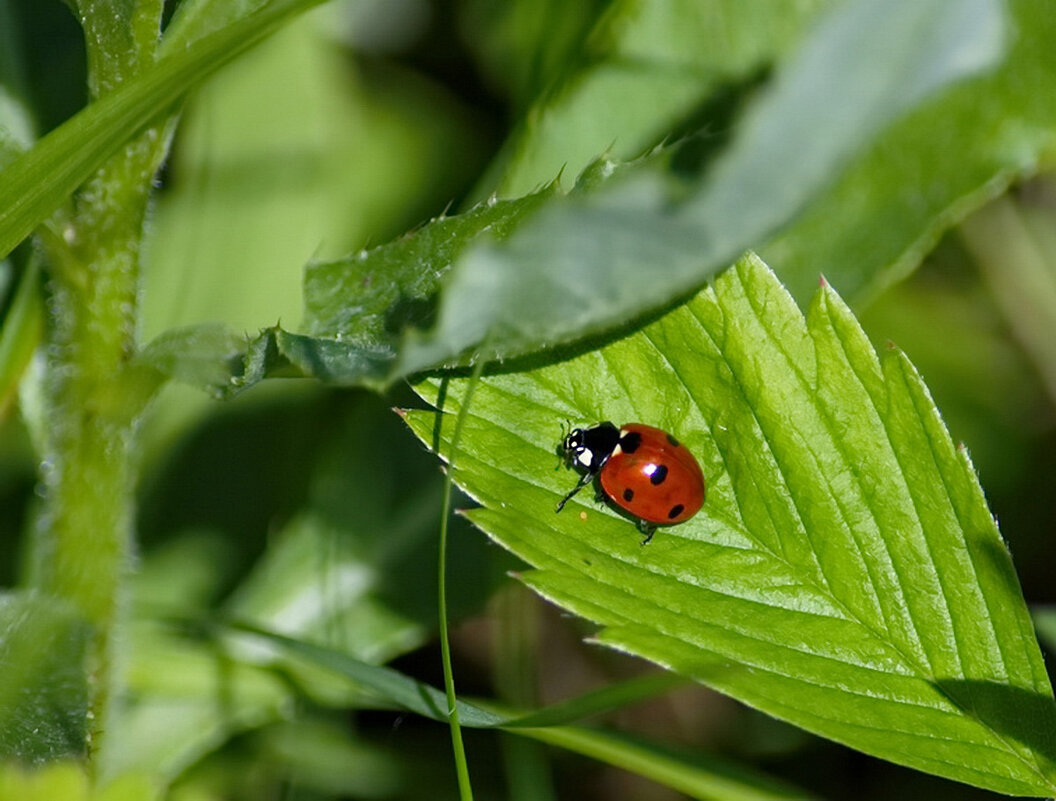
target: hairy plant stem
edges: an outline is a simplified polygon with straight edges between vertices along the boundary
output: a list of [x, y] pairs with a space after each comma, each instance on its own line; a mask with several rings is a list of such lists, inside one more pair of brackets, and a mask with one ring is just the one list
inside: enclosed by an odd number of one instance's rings
[[54, 236], [44, 237], [48, 254], [50, 306], [44, 386], [45, 408], [42, 478], [45, 500], [37, 532], [38, 581], [43, 591], [69, 601], [93, 628], [88, 658], [89, 703], [86, 745], [90, 754], [99, 748], [99, 734], [106, 728], [114, 678], [114, 632], [120, 618], [121, 596], [132, 539], [135, 476], [134, 431], [144, 400], [125, 379], [125, 368], [134, 351], [139, 273], [139, 248], [150, 186], [164, 147], [159, 130], [150, 128], [112, 159], [78, 194], [66, 219], [52, 222]]

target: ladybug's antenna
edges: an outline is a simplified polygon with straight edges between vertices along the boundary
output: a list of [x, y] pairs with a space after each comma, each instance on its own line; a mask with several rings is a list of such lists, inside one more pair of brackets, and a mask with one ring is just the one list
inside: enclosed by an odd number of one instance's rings
[[555, 471], [568, 463], [568, 455], [565, 450], [564, 445], [568, 435], [571, 431], [571, 421], [566, 419], [561, 425], [561, 435], [560, 442], [556, 450], [556, 452], [559, 457], [559, 461], [555, 467]]

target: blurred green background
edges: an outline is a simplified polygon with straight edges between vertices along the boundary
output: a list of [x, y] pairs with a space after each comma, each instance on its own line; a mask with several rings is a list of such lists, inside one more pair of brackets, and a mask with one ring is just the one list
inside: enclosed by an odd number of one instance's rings
[[[106, 768], [114, 774], [149, 765], [173, 780], [172, 799], [453, 798], [453, 770], [446, 728], [382, 710], [346, 712], [363, 701], [313, 669], [248, 644], [244, 664], [226, 665], [205, 639], [158, 622], [222, 609], [294, 635], [335, 638], [368, 661], [387, 662], [439, 686], [439, 659], [435, 645], [435, 533], [440, 507], [440, 472], [389, 408], [416, 402], [405, 386], [388, 396], [275, 380], [223, 405], [175, 384], [166, 389], [144, 428], [134, 626], [126, 638], [127, 726], [118, 735]], [[304, 263], [379, 244], [497, 188], [515, 127], [556, 76], [589, 56], [583, 41], [608, 2], [373, 1], [329, 4], [302, 18], [222, 72], [187, 103], [154, 204], [147, 236], [141, 342], [175, 326], [219, 320], [248, 333], [278, 321], [295, 328], [301, 314], [300, 288]], [[911, 277], [856, 308], [875, 343], [896, 342], [922, 370], [956, 440], [967, 443], [1032, 605], [1056, 604], [1051, 572], [1056, 518], [1056, 379], [1016, 317], [1022, 306], [994, 270], [976, 226], [974, 237], [955, 230], [941, 240]], [[551, 702], [645, 669], [628, 659], [581, 644], [590, 629], [547, 608], [504, 577], [516, 565], [467, 526], [456, 524], [451, 547], [459, 691]], [[902, 769], [821, 741], [698, 688], [620, 713], [617, 725], [681, 746], [730, 755], [831, 799], [985, 799], [992, 795]], [[0, 69], [33, 114], [24, 122], [42, 134], [85, 103], [82, 35], [67, 7], [50, 0], [0, 0]], [[470, 732], [468, 746], [479, 797], [544, 798], [641, 799], [678, 798], [674, 792], [556, 749], [526, 755], [504, 735]], [[0, 431], [0, 575], [7, 586], [17, 583], [26, 527], [33, 515], [37, 466], [18, 412], [9, 412]], [[1056, 283], [1056, 188], [1044, 174], [1013, 193], [1017, 216], [984, 220], [991, 240], [1029, 239]], [[716, 95], [716, 119], [766, 77], [765, 71]], [[672, 125], [621, 146], [643, 149], [663, 139]], [[25, 245], [10, 260], [16, 272], [30, 256]], [[533, 177], [505, 174], [506, 185], [531, 184]], [[513, 626], [519, 640], [507, 644], [499, 633]]]

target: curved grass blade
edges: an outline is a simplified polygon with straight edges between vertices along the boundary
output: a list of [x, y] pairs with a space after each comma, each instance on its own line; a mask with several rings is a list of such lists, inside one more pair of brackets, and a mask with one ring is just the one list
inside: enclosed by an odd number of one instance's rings
[[[498, 712], [463, 701], [456, 702], [462, 725], [481, 728], [502, 728], [514, 733], [587, 755], [677, 789], [695, 798], [713, 801], [791, 801], [810, 797], [794, 788], [717, 758], [677, 755], [652, 744], [631, 739], [619, 734], [558, 724], [581, 719], [585, 715], [618, 708], [667, 690], [673, 682], [663, 677], [650, 677], [646, 680], [627, 683], [525, 715]], [[240, 624], [233, 624], [233, 628], [266, 638], [292, 653], [331, 670], [376, 693], [381, 700], [442, 723], [447, 722], [445, 693], [388, 667], [368, 664], [336, 651]]]

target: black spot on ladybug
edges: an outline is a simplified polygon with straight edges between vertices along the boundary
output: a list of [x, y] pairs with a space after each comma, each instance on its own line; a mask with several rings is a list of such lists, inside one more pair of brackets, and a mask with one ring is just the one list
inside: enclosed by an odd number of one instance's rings
[[669, 471], [667, 465], [660, 464], [655, 467], [654, 471], [650, 476], [650, 481], [654, 486], [662, 484], [667, 477]]
[[629, 488], [625, 488], [622, 494], [624, 501], [629, 502], [633, 501], [634, 495], [634, 491]]
[[684, 505], [680, 504], [677, 504], [671, 508], [668, 513], [668, 518], [673, 519], [677, 517], [682, 513], [684, 509]]
[[670, 445], [674, 447], [678, 447], [681, 443], [674, 437], [669, 433], [666, 434], [666, 438]]
[[641, 434], [636, 432], [631, 432], [624, 435], [620, 441], [620, 447], [623, 452], [628, 453], [633, 453], [640, 447], [642, 440]]

